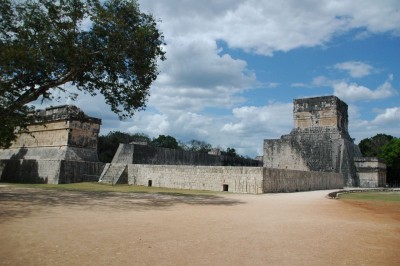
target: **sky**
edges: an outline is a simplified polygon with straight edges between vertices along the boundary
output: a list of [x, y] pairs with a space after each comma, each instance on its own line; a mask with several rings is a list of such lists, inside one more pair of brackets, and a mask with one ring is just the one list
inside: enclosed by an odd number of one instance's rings
[[223, 0], [139, 0], [140, 10], [152, 14], [159, 21], [158, 26], [165, 39], [166, 62], [159, 62], [159, 75], [156, 81], [152, 84], [146, 110], [136, 113], [132, 118], [121, 121], [110, 110], [101, 96], [80, 95], [75, 102], [65, 98], [56, 103], [46, 102], [36, 107], [42, 108], [48, 105], [73, 104], [81, 108], [86, 114], [102, 119], [101, 135], [112, 131], [119, 131], [133, 133], [144, 133], [152, 137], [168, 134], [185, 143], [193, 139], [204, 141], [222, 149], [235, 148], [239, 154], [252, 157], [262, 155], [263, 140], [276, 138], [289, 133], [293, 127], [293, 99], [318, 96], [335, 95], [349, 105], [349, 133], [356, 143], [379, 133], [400, 137], [400, 1], [396, 0]]

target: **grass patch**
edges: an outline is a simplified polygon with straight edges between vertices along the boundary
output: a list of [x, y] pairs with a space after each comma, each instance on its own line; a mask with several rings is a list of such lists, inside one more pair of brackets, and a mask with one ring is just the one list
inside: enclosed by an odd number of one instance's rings
[[200, 190], [191, 190], [177, 189], [154, 187], [141, 186], [127, 185], [113, 185], [101, 184], [97, 182], [81, 182], [83, 183], [59, 184], [31, 184], [1, 183], [3, 185], [7, 185], [8, 187], [23, 188], [29, 188], [44, 189], [76, 191], [99, 192], [110, 192], [133, 193], [143, 193], [166, 194], [193, 195], [213, 195], [219, 192], [204, 191]]
[[340, 199], [348, 200], [367, 201], [376, 201], [387, 202], [400, 203], [400, 192], [362, 192], [358, 193], [346, 193], [339, 196]]

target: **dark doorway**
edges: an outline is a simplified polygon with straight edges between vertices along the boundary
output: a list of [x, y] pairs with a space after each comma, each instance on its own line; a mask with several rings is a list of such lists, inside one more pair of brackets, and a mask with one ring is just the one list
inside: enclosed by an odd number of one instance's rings
[[223, 184], [223, 191], [228, 192], [228, 190], [229, 186], [227, 184]]
[[151, 187], [152, 185], [152, 180], [148, 180], [148, 186]]

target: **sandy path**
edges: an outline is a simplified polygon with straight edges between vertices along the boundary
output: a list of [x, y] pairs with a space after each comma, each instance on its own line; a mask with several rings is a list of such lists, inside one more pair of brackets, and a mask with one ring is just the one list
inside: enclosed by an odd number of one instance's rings
[[325, 198], [329, 191], [319, 191], [299, 193], [254, 195], [220, 194], [209, 197], [189, 197], [165, 195], [64, 192], [27, 189], [0, 188], [0, 265], [7, 265], [400, 265], [400, 218], [398, 214], [387, 214], [352, 206], [344, 202]]

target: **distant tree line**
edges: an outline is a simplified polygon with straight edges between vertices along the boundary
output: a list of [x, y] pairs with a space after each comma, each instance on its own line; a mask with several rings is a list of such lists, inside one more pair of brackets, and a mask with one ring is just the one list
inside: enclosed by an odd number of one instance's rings
[[390, 186], [400, 186], [400, 138], [397, 138], [390, 135], [382, 134], [378, 134], [373, 137], [364, 139], [359, 143], [359, 147], [364, 157], [377, 157], [382, 159], [386, 161], [387, 167], [387, 184]]
[[[198, 140], [193, 139], [186, 143], [179, 141], [172, 136], [168, 135], [160, 135], [155, 138], [151, 138], [147, 135], [143, 133], [137, 133], [131, 134], [118, 131], [111, 131], [107, 135], [99, 136], [98, 147], [98, 152], [99, 160], [106, 163], [111, 162], [114, 155], [117, 150], [120, 143], [145, 142], [149, 145], [154, 147], [158, 147], [182, 150], [194, 152], [198, 152], [207, 153], [213, 149], [217, 149], [210, 144], [204, 141]], [[221, 155], [237, 158], [243, 158], [248, 159], [248, 157], [244, 157], [237, 154], [235, 149], [229, 147], [225, 150], [221, 149]]]

